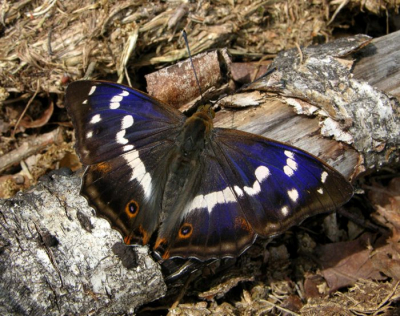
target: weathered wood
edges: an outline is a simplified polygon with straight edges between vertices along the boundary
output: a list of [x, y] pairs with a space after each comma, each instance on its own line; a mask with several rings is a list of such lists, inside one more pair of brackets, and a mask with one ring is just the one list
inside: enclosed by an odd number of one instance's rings
[[[245, 89], [234, 95], [229, 95], [219, 102], [223, 110], [216, 113], [215, 126], [240, 129], [294, 145], [312, 153], [333, 166], [349, 178], [354, 178], [362, 172], [379, 167], [389, 166], [399, 160], [400, 132], [399, 116], [396, 109], [399, 105], [397, 100], [379, 90], [374, 88], [367, 82], [356, 79], [351, 72], [354, 58], [352, 54], [361, 49], [370, 47], [372, 39], [364, 34], [320, 45], [299, 49], [293, 49], [279, 54], [272, 64], [276, 71], [262, 80], [258, 80]], [[181, 76], [179, 71], [184, 65], [189, 66], [188, 60], [163, 70], [171, 83]], [[231, 63], [225, 58], [220, 58], [220, 68], [212, 67], [218, 74], [217, 78], [225, 78], [229, 76]], [[197, 64], [207, 63], [208, 56], [204, 54], [197, 57]], [[182, 96], [184, 87], [177, 86], [173, 94]], [[170, 98], [157, 95], [165, 101], [170, 101]], [[230, 85], [219, 81], [222, 88]], [[154, 87], [149, 87], [149, 91], [155, 91]], [[182, 106], [181, 109], [186, 109], [190, 106]], [[250, 94], [246, 91], [260, 92]]]
[[366, 81], [374, 87], [389, 94], [400, 97], [400, 31], [398, 31], [375, 39], [367, 46], [363, 48], [354, 55], [356, 59], [352, 72], [356, 79]]
[[[271, 65], [278, 70], [270, 76], [250, 85], [249, 89], [255, 89], [267, 91], [275, 90], [287, 100], [288, 96], [295, 105], [295, 110], [300, 114], [310, 114], [312, 108], [311, 114], [319, 118], [321, 129], [321, 134], [351, 146], [359, 153], [358, 163], [354, 167], [353, 178], [363, 171], [390, 165], [399, 161], [400, 135], [399, 101], [379, 90], [372, 87], [369, 83], [355, 79], [351, 72], [352, 60], [351, 54], [368, 44], [371, 40], [367, 35], [358, 35], [354, 37], [344, 38], [324, 45], [307, 47], [299, 51], [295, 49], [280, 53]], [[309, 143], [305, 149], [313, 153], [321, 146], [317, 143]], [[344, 158], [341, 153], [333, 151], [332, 155], [344, 163]], [[295, 127], [300, 132], [303, 127], [300, 125]]]

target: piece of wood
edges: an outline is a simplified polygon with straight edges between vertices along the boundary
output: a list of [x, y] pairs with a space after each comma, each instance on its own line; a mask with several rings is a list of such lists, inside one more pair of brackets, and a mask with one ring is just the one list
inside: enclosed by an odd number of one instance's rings
[[372, 86], [384, 92], [400, 98], [400, 52], [399, 48], [400, 38], [400, 31], [398, 31], [375, 39], [367, 46], [363, 48], [354, 55], [356, 59], [352, 72], [356, 79], [367, 81]]
[[[353, 37], [343, 38], [323, 45], [306, 47], [300, 51], [294, 49], [280, 53], [271, 65], [278, 69], [270, 76], [250, 85], [248, 89], [256, 89], [266, 91], [275, 90], [285, 99], [294, 101], [299, 100], [304, 101], [295, 103], [295, 110], [300, 114], [309, 114], [310, 107], [314, 107], [311, 114], [318, 117], [321, 128], [321, 135], [332, 138], [350, 146], [358, 152], [359, 156], [352, 177], [356, 176], [361, 172], [392, 165], [399, 161], [400, 136], [400, 119], [398, 109], [400, 105], [398, 100], [373, 87], [367, 82], [356, 79], [351, 72], [353, 61], [352, 54], [359, 49], [365, 47], [372, 41], [370, 37], [363, 35], [358, 35]], [[304, 149], [314, 153], [321, 146], [314, 142], [307, 145]], [[331, 154], [342, 162], [348, 164], [340, 153], [332, 150]], [[300, 132], [303, 127], [300, 125], [295, 127]]]
[[[343, 38], [326, 44], [282, 52], [276, 57], [271, 66], [276, 67], [276, 71], [267, 77], [257, 81], [233, 95], [229, 95], [219, 102], [223, 110], [216, 113], [215, 126], [229, 128], [235, 128], [257, 134], [293, 145], [312, 153], [333, 166], [349, 178], [353, 179], [363, 172], [372, 170], [377, 167], [389, 166], [399, 160], [400, 132], [399, 116], [396, 109], [399, 105], [397, 100], [379, 90], [374, 88], [367, 82], [356, 79], [351, 72], [354, 59], [353, 54], [363, 48], [367, 49], [373, 39], [365, 35], [358, 35], [353, 37]], [[213, 68], [220, 78], [229, 78], [231, 63], [226, 60]], [[180, 74], [179, 69], [183, 66], [176, 64], [162, 71], [169, 74], [170, 81], [176, 81]], [[207, 56], [202, 55], [197, 58], [199, 65], [207, 62]], [[172, 94], [176, 95], [184, 94], [178, 85]], [[164, 101], [171, 101], [167, 96], [158, 96]], [[180, 108], [184, 110], [189, 107], [184, 105]], [[251, 95], [248, 91], [259, 92]], [[157, 90], [150, 86], [148, 90]]]
[[24, 159], [33, 155], [43, 150], [48, 147], [52, 144], [60, 144], [64, 141], [63, 132], [65, 131], [60, 127], [52, 131], [38, 136], [37, 135], [28, 138], [16, 149], [4, 155], [0, 159], [0, 173], [13, 165], [19, 163]]
[[[227, 92], [226, 88], [221, 84], [225, 75], [224, 69], [228, 69], [231, 61], [225, 49], [203, 53], [193, 57], [193, 64], [195, 68], [199, 82], [200, 88], [197, 84], [191, 61], [187, 59], [172, 66], [164, 68], [158, 71], [145, 76], [147, 84], [147, 90], [150, 95], [158, 99], [175, 108], [181, 108], [181, 110], [185, 110], [191, 107], [199, 97], [199, 87], [203, 94], [203, 98], [208, 99], [215, 97]], [[228, 92], [232, 93], [233, 89]]]

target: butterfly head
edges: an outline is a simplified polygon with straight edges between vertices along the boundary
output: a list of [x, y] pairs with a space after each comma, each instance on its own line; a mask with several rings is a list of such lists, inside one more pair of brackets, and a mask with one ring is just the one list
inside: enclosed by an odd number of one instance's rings
[[196, 113], [186, 120], [185, 124], [179, 139], [179, 143], [181, 144], [181, 151], [185, 157], [196, 157], [204, 148], [205, 144], [209, 139], [213, 128], [213, 124], [212, 119], [214, 118], [215, 114], [213, 110], [210, 105], [206, 105], [200, 107]]
[[205, 114], [209, 116], [209, 118], [213, 119], [215, 117], [215, 113], [210, 104], [200, 106], [197, 110], [197, 113], [201, 113]]

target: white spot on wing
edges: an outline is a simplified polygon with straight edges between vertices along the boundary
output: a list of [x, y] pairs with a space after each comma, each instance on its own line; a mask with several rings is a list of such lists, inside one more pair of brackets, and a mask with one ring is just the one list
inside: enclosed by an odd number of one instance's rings
[[328, 173], [325, 171], [323, 171], [321, 175], [321, 182], [324, 183], [325, 183], [326, 180], [328, 176]]
[[244, 190], [248, 195], [252, 196], [256, 195], [261, 192], [261, 190], [260, 183], [257, 181], [255, 181], [252, 187], [248, 187], [246, 186], [245, 185]]
[[193, 199], [191, 204], [190, 209], [189, 211], [195, 209], [199, 209], [204, 207], [204, 196], [202, 195], [198, 195]]
[[294, 159], [294, 153], [287, 150], [285, 150], [284, 153], [288, 158]]
[[297, 163], [291, 158], [288, 158], [286, 161], [287, 164], [284, 166], [283, 170], [286, 175], [290, 177], [294, 175], [294, 171], [296, 171], [298, 167]]
[[296, 202], [299, 196], [298, 191], [295, 189], [291, 189], [293, 190], [288, 190], [288, 194], [290, 198], [293, 202]]
[[215, 206], [218, 204], [224, 204], [236, 202], [236, 199], [230, 187], [226, 187], [224, 190], [211, 192], [205, 195], [197, 195], [192, 201], [187, 209], [189, 212], [195, 209], [206, 208], [210, 214]]
[[[146, 170], [145, 166], [140, 158], [137, 149], [127, 154], [124, 158], [131, 168], [132, 170], [131, 180], [137, 180], [140, 184], [144, 192], [146, 200], [151, 197], [152, 189], [152, 179], [150, 175]], [[123, 146], [126, 147], [133, 145]]]
[[113, 96], [110, 100], [110, 109], [117, 109], [119, 108], [121, 104], [120, 103], [123, 99], [124, 97], [129, 95], [129, 92], [124, 90], [120, 94]]
[[151, 195], [152, 189], [152, 179], [149, 173], [147, 171], [146, 173], [140, 182], [141, 185], [144, 191], [145, 197], [147, 199], [149, 199]]
[[92, 95], [95, 91], [97, 87], [96, 86], [92, 86], [88, 94], [88, 95]]
[[86, 135], [86, 138], [91, 138], [93, 135], [93, 131], [88, 131]]
[[319, 194], [323, 194], [323, 188], [322, 187], [317, 190], [317, 191]]
[[120, 103], [118, 102], [113, 102], [111, 103], [110, 104], [110, 109], [113, 109], [114, 110], [119, 108], [120, 107]]
[[82, 104], [87, 104], [88, 100], [87, 99], [83, 101]]
[[289, 208], [286, 206], [285, 206], [281, 208], [281, 211], [282, 215], [287, 216], [289, 213]]
[[270, 174], [270, 172], [268, 168], [264, 166], [260, 166], [256, 169], [255, 174], [255, 175], [257, 179], [260, 183], [264, 181]]
[[[217, 203], [218, 205], [218, 199], [217, 195], [218, 193], [214, 191], [204, 196], [204, 198], [207, 204], [208, 212], [211, 213], [213, 208]], [[220, 203], [223, 203], [224, 201], [225, 200], [221, 200]]]
[[131, 127], [134, 123], [134, 119], [132, 115], [126, 115], [122, 120], [121, 128], [124, 129]]
[[[265, 166], [259, 166], [255, 171], [255, 173], [256, 181], [254, 182], [252, 187], [246, 186], [243, 189], [248, 195], [253, 196], [258, 194], [261, 192], [261, 188], [260, 184], [266, 179], [270, 176], [270, 170]], [[236, 187], [235, 190], [236, 192]]]
[[134, 147], [134, 146], [130, 144], [131, 145], [125, 145], [123, 148], [123, 150], [124, 152], [132, 150]]
[[236, 193], [239, 197], [242, 197], [244, 194], [241, 188], [237, 186], [234, 186], [234, 189]]
[[113, 96], [110, 101], [111, 103], [115, 102], [119, 102], [122, 101], [123, 97], [124, 96], [118, 95], [114, 96]]
[[117, 143], [124, 145], [125, 145], [129, 142], [128, 139], [124, 138], [126, 131], [124, 130], [122, 130], [116, 134], [116, 138], [115, 138]]
[[292, 169], [295, 171], [296, 171], [298, 166], [296, 162], [293, 159], [289, 158], [287, 160], [287, 165]]
[[294, 172], [293, 171], [289, 166], [285, 165], [283, 169], [285, 174], [290, 177], [294, 175]]
[[230, 187], [226, 187], [228, 188], [225, 188], [222, 192], [225, 199], [226, 204], [227, 203], [231, 202], [235, 202], [236, 200], [236, 199]]
[[130, 166], [131, 166], [133, 170], [132, 179], [134, 179], [141, 180], [146, 173], [146, 169], [140, 158], [139, 159], [138, 151], [134, 151], [133, 154], [133, 159], [131, 162]]
[[93, 116], [90, 121], [91, 124], [95, 124], [100, 122], [102, 120], [100, 114], [97, 114]]

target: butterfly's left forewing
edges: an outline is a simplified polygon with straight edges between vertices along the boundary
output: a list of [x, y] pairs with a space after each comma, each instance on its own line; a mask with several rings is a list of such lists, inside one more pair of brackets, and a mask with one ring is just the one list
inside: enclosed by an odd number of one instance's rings
[[90, 165], [111, 159], [131, 150], [151, 143], [179, 129], [186, 118], [178, 111], [161, 103], [157, 100], [141, 92], [123, 85], [100, 81], [84, 80], [86, 81], [75, 81], [68, 86], [66, 94], [66, 107], [71, 118], [76, 131], [76, 148], [81, 160], [84, 165]]
[[169, 107], [141, 92], [122, 85], [99, 81], [78, 81], [70, 84], [66, 94], [66, 107], [75, 127], [77, 151], [83, 164], [88, 166], [83, 179], [81, 192], [95, 209], [98, 215], [107, 219], [113, 227], [121, 232], [126, 243], [135, 243], [146, 244], [159, 225], [160, 209], [160, 201], [163, 193], [168, 165], [168, 157], [174, 149], [174, 142], [186, 118], [180, 112]]

